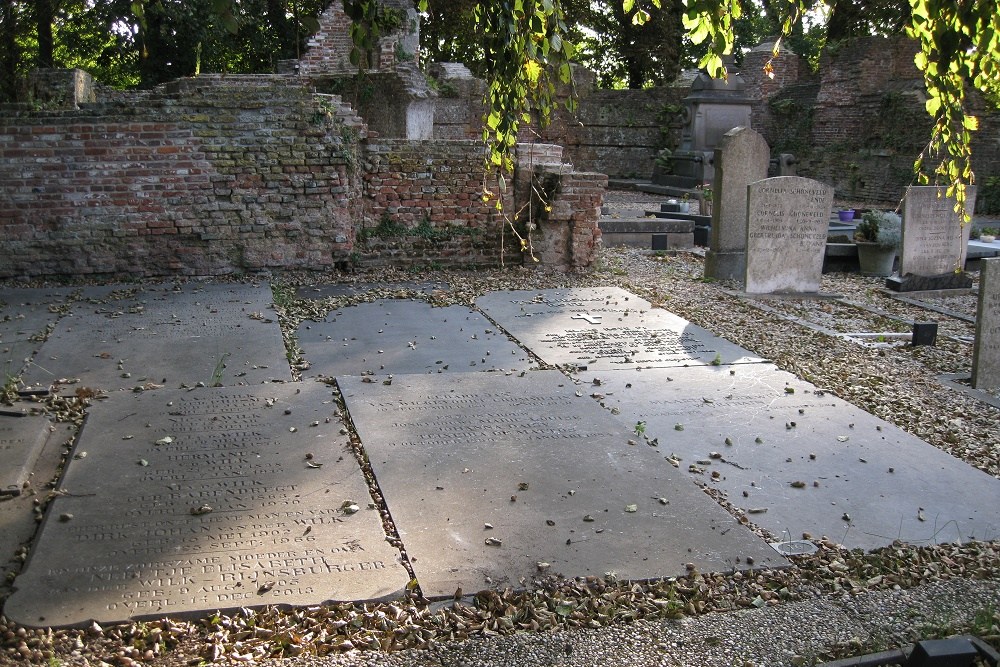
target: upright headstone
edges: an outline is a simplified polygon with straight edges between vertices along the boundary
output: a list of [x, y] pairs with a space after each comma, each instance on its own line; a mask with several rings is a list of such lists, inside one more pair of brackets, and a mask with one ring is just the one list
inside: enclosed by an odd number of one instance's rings
[[[971, 225], [962, 224], [961, 215], [955, 211], [955, 198], [946, 196], [944, 187], [934, 186], [914, 186], [908, 188], [903, 201], [903, 225], [899, 275], [887, 278], [887, 287], [900, 292], [966, 288], [971, 287], [971, 280], [964, 272], [964, 268]], [[974, 186], [968, 186], [966, 193], [966, 209], [970, 211], [974, 208], [976, 191]]]
[[761, 135], [748, 127], [735, 127], [724, 135], [715, 151], [715, 166], [716, 172], [710, 245], [705, 262], [705, 276], [710, 278], [741, 280], [744, 276], [746, 261], [746, 218], [747, 184], [766, 179], [769, 160], [769, 148]]
[[981, 260], [978, 306], [975, 343], [974, 347], [972, 384], [975, 389], [990, 390], [1000, 389], [1000, 258], [989, 258]]
[[800, 177], [775, 177], [750, 184], [747, 188], [747, 239], [745, 291], [752, 294], [811, 294], [819, 291], [827, 234], [827, 227], [833, 201], [833, 188], [813, 180]]

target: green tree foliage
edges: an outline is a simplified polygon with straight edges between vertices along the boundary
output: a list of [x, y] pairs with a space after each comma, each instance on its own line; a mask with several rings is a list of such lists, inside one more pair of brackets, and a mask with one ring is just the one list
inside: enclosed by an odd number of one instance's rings
[[307, 37], [319, 27], [316, 18], [329, 0], [6, 0], [0, 4], [0, 76], [3, 80], [0, 100], [15, 101], [18, 84], [33, 68], [48, 66], [84, 68], [105, 84], [121, 87], [139, 85], [150, 86], [167, 80], [204, 71], [253, 73], [273, 71], [278, 60], [297, 57]]
[[[965, 185], [974, 180], [971, 168], [971, 132], [978, 130], [978, 119], [965, 111], [967, 87], [971, 86], [995, 100], [1000, 92], [1000, 17], [995, 0], [911, 0], [912, 19], [908, 29], [909, 35], [919, 41], [921, 49], [916, 58], [916, 64], [923, 73], [928, 95], [926, 110], [934, 120], [932, 135], [924, 154], [916, 161], [915, 168], [922, 182], [934, 181], [948, 185], [948, 196], [957, 196], [956, 209], [965, 213]], [[929, 175], [926, 170], [928, 159], [932, 167]]]
[[434, 0], [427, 6], [420, 28], [420, 45], [423, 59], [429, 62], [457, 62], [466, 64], [477, 76], [486, 77], [486, 65], [476, 19], [477, 0]]
[[583, 6], [567, 12], [581, 35], [579, 44], [581, 61], [597, 73], [600, 86], [609, 88], [623, 85], [628, 88], [640, 88], [651, 85], [661, 85], [673, 81], [680, 72], [682, 57], [682, 37], [681, 12], [683, 8], [681, 0], [673, 0], [653, 9], [636, 21], [639, 9], [634, 6], [627, 12], [620, 0], [596, 0], [592, 2], [575, 3]]

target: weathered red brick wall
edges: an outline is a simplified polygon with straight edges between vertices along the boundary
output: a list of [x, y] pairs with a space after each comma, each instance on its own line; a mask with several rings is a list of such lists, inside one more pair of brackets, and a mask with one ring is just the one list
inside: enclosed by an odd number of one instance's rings
[[[642, 90], [597, 90], [593, 88], [593, 77], [581, 68], [574, 68], [578, 108], [573, 112], [567, 111], [565, 104], [570, 89], [561, 90], [550, 124], [541, 128], [537, 122], [523, 128], [520, 137], [521, 142], [541, 142], [563, 146], [567, 159], [578, 169], [603, 173], [615, 178], [647, 178], [651, 177], [656, 156], [664, 147], [677, 147], [682, 125], [680, 113], [681, 101], [688, 91], [685, 87], [660, 87]], [[435, 99], [434, 138], [459, 138], [476, 139], [482, 136], [484, 81], [471, 78], [450, 78], [444, 76], [441, 96]]]
[[353, 45], [349, 30], [351, 22], [343, 10], [343, 3], [339, 0], [334, 0], [318, 19], [320, 28], [308, 41], [306, 50], [298, 61], [300, 74], [307, 76], [343, 73], [356, 73], [357, 66], [351, 64], [349, 58]]
[[[798, 173], [835, 186], [838, 197], [885, 204], [897, 203], [913, 179], [913, 163], [929, 141], [932, 121], [923, 108], [926, 96], [921, 75], [912, 62], [918, 45], [904, 37], [882, 38], [872, 37], [848, 41], [823, 55], [817, 76], [803, 72], [796, 82], [793, 78], [754, 108], [754, 121], [774, 152], [792, 152], [799, 158]], [[980, 179], [1000, 172], [1000, 114], [974, 92], [969, 99], [968, 109], [980, 118], [981, 129], [973, 134], [973, 168]], [[776, 71], [780, 73], [786, 63], [776, 62]]]
[[482, 200], [484, 168], [484, 149], [480, 141], [410, 141], [399, 139], [372, 139], [367, 144], [364, 175], [364, 218], [358, 221], [357, 234], [356, 261], [366, 266], [497, 266], [500, 255], [500, 228], [493, 205]]
[[352, 201], [357, 201], [361, 187], [357, 139], [364, 126], [330, 96], [316, 96], [290, 76], [207, 76], [170, 83], [125, 104], [91, 104], [75, 111], [0, 111], [0, 277], [89, 274], [165, 275], [170, 274], [217, 274], [264, 269], [331, 266], [348, 258], [353, 242]]

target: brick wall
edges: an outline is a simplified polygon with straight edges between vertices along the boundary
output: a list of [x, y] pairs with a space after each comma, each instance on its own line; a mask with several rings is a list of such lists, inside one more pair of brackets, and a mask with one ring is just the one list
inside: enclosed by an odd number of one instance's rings
[[[688, 91], [686, 87], [659, 87], [642, 90], [594, 90], [592, 76], [581, 68], [574, 68], [578, 107], [572, 114], [564, 106], [570, 89], [560, 90], [551, 124], [540, 128], [537, 123], [523, 129], [519, 139], [524, 142], [538, 141], [562, 146], [568, 159], [577, 169], [602, 173], [616, 178], [648, 178], [652, 175], [655, 157], [663, 147], [678, 145], [682, 125], [680, 116], [675, 113]], [[446, 70], [437, 72], [443, 91], [435, 101], [434, 138], [478, 138], [482, 135], [484, 82], [465, 73], [453, 75]]]
[[[794, 152], [798, 160], [797, 173], [833, 185], [839, 198], [895, 206], [912, 180], [912, 165], [929, 140], [932, 122], [924, 109], [925, 94], [922, 78], [912, 61], [918, 46], [908, 39], [898, 37], [854, 39], [823, 55], [818, 75], [810, 75], [800, 68], [798, 78], [787, 77], [786, 84], [754, 106], [754, 122], [775, 152]], [[973, 134], [973, 168], [979, 179], [1000, 173], [1000, 114], [974, 92], [969, 99], [968, 110], [980, 117], [981, 129]], [[774, 66], [779, 74], [785, 65], [780, 59]], [[744, 68], [744, 77], [751, 69], [748, 63]]]
[[[36, 111], [20, 107], [0, 111], [0, 278], [67, 275], [141, 276], [210, 275], [271, 269], [322, 269], [357, 264], [497, 266], [501, 259], [501, 225], [491, 204], [482, 201], [484, 150], [479, 141], [413, 141], [369, 137], [367, 128], [337, 96], [313, 93], [303, 78], [291, 76], [217, 76], [179, 80], [133, 97], [117, 93], [113, 99], [69, 109]], [[572, 265], [586, 265], [581, 244]], [[519, 264], [523, 258], [515, 251], [506, 261]], [[515, 200], [507, 196], [507, 211], [516, 210]], [[568, 219], [580, 235], [585, 228]]]
[[409, 141], [398, 139], [372, 139], [367, 144], [364, 179], [364, 217], [359, 222], [356, 260], [364, 265], [421, 266], [496, 266], [500, 251], [499, 227], [492, 204], [482, 201], [484, 150], [481, 143], [469, 141]]
[[336, 74], [341, 73], [349, 74], [357, 72], [357, 67], [351, 64], [349, 58], [353, 45], [349, 30], [351, 22], [343, 10], [343, 3], [339, 0], [335, 0], [318, 18], [320, 29], [308, 40], [305, 52], [298, 61], [300, 74], [307, 76]]
[[364, 127], [332, 98], [314, 95], [291, 78], [271, 76], [211, 76], [173, 82], [141, 97], [142, 104], [83, 104], [79, 110], [0, 113], [0, 228], [2, 243], [0, 277], [47, 275], [102, 274], [150, 275], [227, 273], [238, 270], [331, 266], [347, 258], [353, 239], [351, 202], [360, 192], [357, 137]]

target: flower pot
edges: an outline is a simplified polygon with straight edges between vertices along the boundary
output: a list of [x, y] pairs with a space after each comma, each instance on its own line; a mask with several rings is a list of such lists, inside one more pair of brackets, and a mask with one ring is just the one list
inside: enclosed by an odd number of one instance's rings
[[838, 211], [839, 220], [843, 222], [848, 222], [854, 220], [854, 213], [855, 213], [853, 209], [849, 209], [845, 210]]
[[979, 240], [984, 243], [993, 243], [996, 239], [997, 238], [993, 235], [981, 235]]
[[861, 275], [886, 277], [892, 275], [896, 253], [896, 247], [882, 247], [875, 243], [856, 241]]

